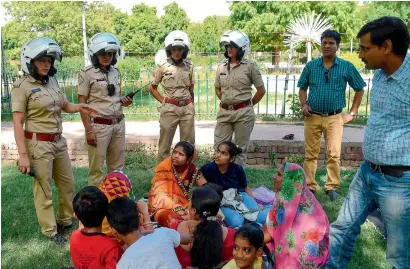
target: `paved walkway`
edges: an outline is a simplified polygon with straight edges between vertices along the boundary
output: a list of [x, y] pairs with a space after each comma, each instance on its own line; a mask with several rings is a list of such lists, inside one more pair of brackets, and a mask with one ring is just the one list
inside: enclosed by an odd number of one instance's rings
[[[281, 140], [284, 135], [292, 133], [295, 135], [294, 141], [304, 141], [303, 125], [287, 124], [269, 123], [263, 122], [265, 123], [256, 123], [251, 136], [251, 140], [259, 140], [276, 141]], [[157, 121], [139, 122], [126, 122], [126, 137], [128, 141], [139, 142], [150, 144], [157, 144], [159, 137], [159, 122]], [[208, 145], [213, 144], [214, 128], [215, 130], [216, 121], [196, 121], [195, 131], [196, 133], [196, 144], [201, 145]], [[84, 137], [84, 129], [81, 122], [63, 122], [63, 135], [68, 140]], [[344, 142], [362, 143], [364, 134], [364, 127], [344, 127], [343, 143]], [[1, 144], [14, 144], [15, 142], [12, 122], [1, 122]], [[173, 143], [177, 143], [179, 140], [179, 130], [178, 128]]]

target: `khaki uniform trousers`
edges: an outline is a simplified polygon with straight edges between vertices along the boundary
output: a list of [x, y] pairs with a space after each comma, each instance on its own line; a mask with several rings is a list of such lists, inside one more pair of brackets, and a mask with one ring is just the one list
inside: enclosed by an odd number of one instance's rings
[[323, 117], [314, 114], [311, 116], [305, 118], [304, 128], [305, 142], [305, 155], [304, 168], [307, 178], [307, 183], [310, 190], [317, 190], [320, 188], [315, 180], [315, 176], [317, 167], [317, 161], [321, 146], [321, 138], [323, 133], [326, 145], [327, 165], [327, 182], [325, 185], [325, 190], [336, 190], [340, 185], [340, 161], [341, 147], [343, 132], [343, 120], [341, 114], [334, 115], [327, 117]]
[[103, 170], [104, 168], [104, 164], [106, 161], [107, 173], [109, 173], [115, 170], [123, 170], [124, 166], [125, 142], [125, 119], [115, 125], [93, 124], [92, 130], [96, 136], [97, 146], [95, 147], [88, 145], [89, 168], [88, 181], [88, 185], [98, 187], [104, 178]]
[[[74, 179], [71, 165], [71, 161], [67, 151], [67, 141], [62, 136], [57, 142], [37, 141], [34, 133], [32, 140], [24, 139], [29, 156], [30, 164], [34, 169], [36, 174], [33, 185], [34, 202], [37, 217], [43, 234], [50, 237], [57, 233], [57, 223], [63, 226], [71, 225], [71, 219], [73, 215], [73, 209], [72, 205], [73, 195], [73, 183]], [[58, 206], [57, 215], [55, 217], [52, 200], [52, 178], [58, 190]]]
[[170, 155], [170, 150], [175, 133], [178, 125], [179, 125], [180, 135], [180, 140], [195, 143], [195, 123], [194, 118], [195, 112], [193, 103], [180, 107], [168, 103], [164, 103], [159, 109], [160, 115], [160, 135], [158, 149], [158, 154], [157, 159], [159, 163]]
[[217, 115], [217, 123], [214, 136], [214, 150], [216, 151], [220, 143], [226, 141], [231, 141], [234, 133], [235, 136], [235, 144], [242, 149], [242, 153], [237, 156], [235, 162], [240, 165], [244, 166], [246, 163], [248, 146], [251, 134], [252, 133], [255, 121], [255, 114], [252, 106], [248, 106], [237, 110], [226, 110], [222, 108], [219, 111]]

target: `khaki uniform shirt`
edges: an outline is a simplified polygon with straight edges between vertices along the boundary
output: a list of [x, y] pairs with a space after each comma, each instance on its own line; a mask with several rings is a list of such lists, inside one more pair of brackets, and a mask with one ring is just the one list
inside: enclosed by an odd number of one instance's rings
[[[98, 68], [94, 68], [93, 66], [87, 66], [82, 69], [78, 77], [78, 95], [88, 96], [87, 103], [99, 112], [102, 116], [118, 116], [123, 113], [122, 108], [120, 90], [119, 70], [111, 65], [108, 73], [107, 73]], [[108, 95], [108, 84], [113, 84], [116, 90], [113, 96]]]
[[167, 97], [178, 100], [182, 100], [191, 98], [189, 87], [195, 83], [193, 72], [193, 64], [191, 61], [184, 59], [182, 63], [178, 65], [174, 64], [171, 58], [169, 58], [158, 66], [157, 66], [152, 75], [152, 84], [157, 85], [161, 84], [164, 90], [164, 95]]
[[62, 109], [68, 102], [65, 95], [60, 89], [56, 79], [53, 77], [49, 77], [49, 81], [44, 85], [33, 77], [29, 75], [16, 81], [13, 85], [11, 96], [12, 108], [12, 112], [20, 112], [25, 113], [25, 130], [30, 132], [39, 133], [47, 133], [49, 134], [56, 133], [62, 134], [62, 116], [61, 118]]
[[221, 88], [222, 94], [221, 102], [224, 104], [231, 105], [236, 104], [252, 99], [252, 84], [256, 87], [260, 87], [264, 85], [261, 74], [259, 70], [254, 63], [248, 60], [244, 59], [238, 65], [228, 70], [228, 60], [226, 60], [218, 66], [216, 73], [215, 82], [215, 88]]

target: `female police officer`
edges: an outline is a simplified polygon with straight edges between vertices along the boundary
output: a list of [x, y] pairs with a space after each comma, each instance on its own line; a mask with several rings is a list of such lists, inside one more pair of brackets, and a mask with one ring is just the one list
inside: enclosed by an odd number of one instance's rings
[[[168, 58], [158, 65], [153, 73], [153, 77], [150, 89], [152, 96], [162, 104], [159, 110], [160, 114], [160, 134], [158, 154], [158, 163], [169, 156], [170, 149], [178, 124], [180, 129], [180, 140], [187, 141], [195, 143], [195, 130], [193, 96], [194, 85], [193, 68], [193, 63], [186, 58], [190, 48], [190, 42], [186, 32], [176, 30], [169, 33], [165, 40], [166, 52]], [[160, 83], [164, 90], [164, 97], [159, 93], [158, 88]]]
[[[42, 233], [57, 243], [65, 243], [64, 238], [58, 232], [71, 225], [71, 218], [73, 214], [72, 202], [73, 190], [73, 176], [70, 159], [67, 150], [67, 144], [65, 139], [62, 135], [62, 111], [69, 113], [81, 112], [86, 114], [97, 112], [85, 104], [76, 105], [67, 101], [56, 80], [53, 76], [57, 71], [54, 65], [55, 60], [61, 61], [62, 55], [60, 47], [51, 38], [39, 37], [26, 42], [22, 47], [21, 56], [21, 68], [24, 73], [23, 77], [14, 83], [12, 94], [12, 107], [14, 127], [14, 132], [19, 154], [18, 168], [23, 174], [36, 173], [33, 187], [35, 208]], [[55, 218], [52, 202], [52, 178], [54, 179], [58, 192], [58, 206], [57, 214]]]
[[[250, 52], [250, 44], [249, 39], [244, 33], [237, 30], [232, 30], [223, 34], [220, 41], [220, 45], [226, 49], [224, 55], [226, 59], [223, 63], [218, 66], [215, 79], [215, 90], [218, 97], [221, 101], [220, 105], [220, 109], [217, 115], [217, 123], [214, 135], [214, 149], [217, 150], [220, 143], [224, 141], [230, 141], [234, 132], [235, 135], [235, 143], [242, 149], [242, 153], [236, 157], [236, 162], [243, 166], [246, 162], [247, 147], [254, 124], [255, 120], [255, 116], [253, 106], [261, 100], [265, 93], [264, 84], [260, 72], [254, 63], [243, 58]], [[252, 97], [252, 83], [256, 87], [257, 93]]]
[[83, 68], [79, 75], [78, 82], [78, 87], [79, 103], [87, 103], [94, 108], [100, 113], [101, 117], [90, 117], [84, 114], [81, 115], [86, 133], [86, 141], [88, 145], [89, 168], [88, 181], [89, 185], [98, 186], [104, 178], [103, 173], [103, 168], [106, 160], [108, 174], [115, 170], [122, 170], [124, 166], [125, 140], [125, 127], [124, 116], [122, 106], [128, 106], [132, 103], [132, 99], [128, 97], [121, 97], [120, 92], [120, 84], [119, 71], [115, 66], [117, 59], [121, 52], [120, 45], [115, 36], [109, 33], [99, 33], [90, 38], [89, 51], [89, 55], [92, 65]]

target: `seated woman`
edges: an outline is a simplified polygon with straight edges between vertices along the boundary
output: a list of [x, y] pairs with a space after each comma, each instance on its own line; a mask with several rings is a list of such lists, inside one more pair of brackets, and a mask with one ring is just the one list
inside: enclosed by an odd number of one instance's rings
[[319, 268], [325, 265], [328, 259], [329, 251], [329, 222], [326, 214], [321, 206], [315, 197], [307, 187], [305, 174], [303, 170], [299, 165], [291, 163], [285, 163], [279, 170], [274, 179], [274, 187], [277, 193], [273, 206], [269, 213], [266, 224], [263, 228], [265, 240], [264, 240], [274, 256], [275, 266], [276, 269], [292, 268]]
[[172, 223], [170, 227], [180, 232], [191, 234], [193, 241], [187, 245], [181, 245], [175, 249], [177, 256], [182, 268], [186, 268], [190, 266], [194, 268], [217, 268], [218, 265], [232, 259], [232, 255], [235, 231], [218, 223], [216, 216], [220, 207], [220, 196], [212, 188], [206, 187], [199, 187], [194, 189], [191, 200], [188, 212], [189, 212], [190, 220]]
[[189, 202], [189, 198], [193, 187], [202, 185], [206, 182], [201, 173], [196, 167], [193, 162], [195, 158], [195, 151], [194, 146], [190, 143], [185, 141], [181, 141], [175, 145], [171, 156], [162, 161], [156, 168], [150, 192], [149, 191], [148, 204], [150, 213], [161, 226], [168, 227], [174, 221], [181, 221], [189, 218], [187, 209]]
[[[252, 191], [248, 186], [245, 172], [242, 166], [234, 163], [236, 156], [242, 152], [242, 149], [237, 147], [235, 144], [229, 141], [224, 141], [219, 146], [215, 156], [215, 160], [212, 162], [204, 165], [201, 169], [202, 174], [207, 181], [220, 185], [224, 191], [233, 188], [242, 196], [244, 205], [250, 210], [258, 210], [264, 207], [257, 204], [253, 197]], [[231, 227], [238, 227], [243, 225], [245, 221], [244, 217], [240, 215], [237, 211], [231, 208], [222, 206], [221, 209], [225, 217], [225, 223]], [[261, 211], [255, 221], [261, 225], [265, 223], [270, 207], [268, 207]]]
[[[100, 184], [99, 189], [104, 193], [108, 200], [110, 202], [116, 198], [123, 197], [130, 197], [132, 190], [132, 186], [128, 176], [121, 171], [117, 170], [110, 172]], [[141, 227], [141, 231], [145, 234], [152, 233], [154, 229], [149, 215], [147, 206], [141, 202], [137, 202], [136, 205], [138, 209], [140, 219]], [[102, 232], [111, 238], [115, 239], [114, 235], [113, 235], [106, 217], [105, 217], [102, 224]]]

